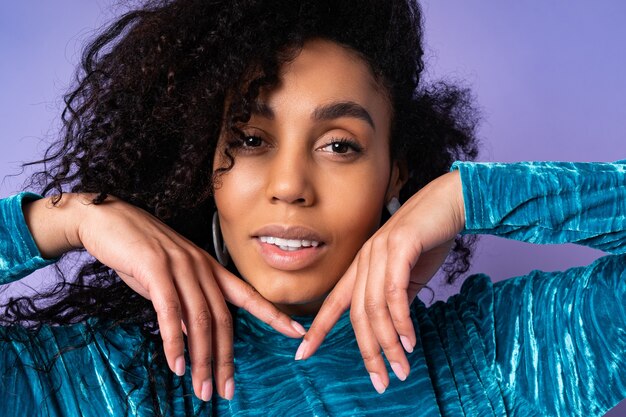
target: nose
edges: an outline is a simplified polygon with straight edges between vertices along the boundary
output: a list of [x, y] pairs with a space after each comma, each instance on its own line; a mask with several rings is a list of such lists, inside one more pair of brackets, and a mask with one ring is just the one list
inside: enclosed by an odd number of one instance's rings
[[315, 195], [312, 175], [315, 175], [311, 168], [311, 165], [304, 154], [296, 149], [289, 149], [285, 148], [277, 151], [275, 155], [271, 159], [267, 182], [266, 193], [267, 197], [273, 204], [281, 202], [288, 204], [295, 204], [301, 206], [309, 206], [313, 204], [315, 199]]

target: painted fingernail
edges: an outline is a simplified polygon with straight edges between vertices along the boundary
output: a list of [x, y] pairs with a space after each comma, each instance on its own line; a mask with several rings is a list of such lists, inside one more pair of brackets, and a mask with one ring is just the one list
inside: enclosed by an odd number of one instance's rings
[[376, 391], [380, 394], [384, 393], [386, 389], [386, 387], [383, 383], [380, 377], [377, 373], [370, 373], [370, 378], [373, 385]]
[[308, 343], [306, 340], [303, 340], [299, 346], [296, 352], [295, 356], [295, 360], [299, 360], [303, 359], [304, 355], [306, 352], [306, 350]]
[[230, 378], [226, 381], [225, 386], [225, 398], [229, 401], [233, 399], [234, 395], [234, 378]]
[[406, 352], [411, 353], [412, 353], [414, 348], [409, 340], [406, 336], [400, 336], [400, 340]]
[[407, 376], [406, 372], [403, 369], [400, 363], [396, 362], [390, 362], [390, 365], [396, 376], [402, 381], [406, 380]]
[[211, 379], [207, 379], [202, 383], [201, 394], [201, 399], [206, 402], [207, 402], [211, 399], [212, 393], [212, 381]]
[[175, 374], [180, 377], [184, 375], [185, 373], [185, 361], [184, 356], [181, 355], [176, 358], [175, 363]]
[[299, 323], [295, 321], [291, 321], [291, 325], [300, 335], [304, 336], [306, 333], [306, 331], [304, 327]]

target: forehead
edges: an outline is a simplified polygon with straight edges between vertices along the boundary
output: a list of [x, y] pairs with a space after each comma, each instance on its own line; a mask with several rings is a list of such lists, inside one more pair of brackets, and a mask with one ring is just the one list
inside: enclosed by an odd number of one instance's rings
[[368, 83], [372, 89], [381, 89], [384, 94], [385, 90], [380, 83], [376, 80], [369, 64], [358, 52], [350, 48], [329, 40], [323, 39], [314, 39], [306, 42], [293, 60], [284, 65], [281, 69], [281, 76], [284, 77], [296, 74], [303, 75], [312, 72], [333, 73], [344, 81], [348, 82], [353, 81]]
[[[361, 105], [371, 113], [374, 119], [390, 118], [391, 110], [386, 89], [375, 77], [369, 65], [359, 54], [352, 50], [333, 42], [325, 40], [313, 40], [307, 42], [293, 60], [283, 65], [280, 71], [280, 83], [270, 91], [260, 94], [259, 99], [264, 105], [274, 109], [283, 110], [306, 107], [314, 108], [320, 105], [335, 102], [352, 102]], [[380, 119], [377, 124], [386, 124]]]

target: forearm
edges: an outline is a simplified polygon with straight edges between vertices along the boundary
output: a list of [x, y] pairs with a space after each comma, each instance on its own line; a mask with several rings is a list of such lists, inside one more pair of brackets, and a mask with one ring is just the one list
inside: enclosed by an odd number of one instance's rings
[[534, 243], [578, 243], [613, 253], [623, 253], [626, 249], [626, 165], [618, 163], [599, 163], [537, 162], [539, 163], [489, 164], [459, 163], [454, 166], [460, 170], [463, 183], [467, 225], [464, 233], [491, 234]]

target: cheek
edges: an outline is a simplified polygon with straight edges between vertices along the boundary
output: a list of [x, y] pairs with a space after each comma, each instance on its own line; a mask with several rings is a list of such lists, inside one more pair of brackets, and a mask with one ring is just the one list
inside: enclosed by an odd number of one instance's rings
[[377, 169], [381, 164], [375, 167], [365, 166], [365, 169], [355, 170], [351, 173], [346, 172], [334, 175], [329, 174], [326, 182], [331, 185], [324, 188], [324, 219], [332, 223], [335, 230], [339, 233], [339, 237], [352, 245], [357, 245], [357, 250], [376, 231], [380, 224], [381, 214], [389, 176], [379, 173], [386, 172], [383, 168]]
[[216, 187], [214, 193], [216, 205], [222, 219], [228, 222], [243, 218], [242, 215], [248, 216], [253, 213], [250, 209], [252, 208], [252, 203], [259, 200], [262, 196], [261, 191], [263, 189], [264, 177], [260, 171], [260, 167], [254, 167], [243, 159], [237, 161], [231, 169], [220, 176], [216, 182]]

